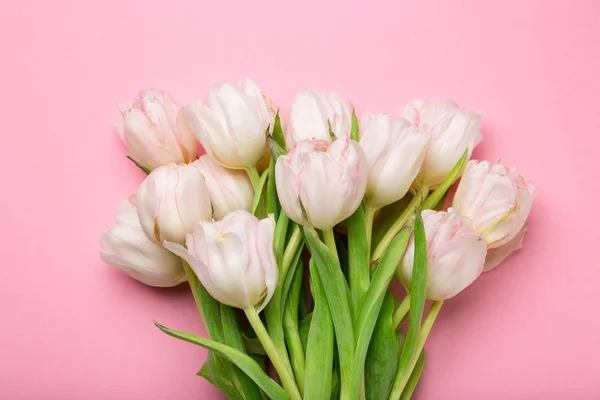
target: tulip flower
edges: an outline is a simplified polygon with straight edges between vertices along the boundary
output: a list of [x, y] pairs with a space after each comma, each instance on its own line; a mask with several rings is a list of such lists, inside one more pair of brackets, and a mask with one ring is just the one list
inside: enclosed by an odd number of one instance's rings
[[140, 226], [136, 208], [129, 200], [120, 203], [117, 209], [117, 224], [103, 233], [101, 237], [101, 249], [100, 256], [107, 264], [111, 265], [124, 272], [131, 277], [147, 285], [157, 287], [173, 287], [186, 280], [180, 260], [168, 251], [155, 243], [148, 238]]
[[160, 245], [165, 240], [179, 243], [183, 243], [187, 233], [191, 232], [196, 222], [202, 220], [210, 220], [212, 215], [209, 191], [206, 186], [205, 179], [200, 171], [195, 165], [189, 164], [175, 165], [171, 164], [157, 168], [151, 172], [138, 189], [136, 199], [141, 226], [148, 237]]
[[497, 248], [511, 241], [522, 229], [529, 214], [535, 194], [535, 187], [533, 183], [525, 181], [516, 168], [507, 168], [499, 162], [493, 164], [487, 161], [479, 162], [473, 160], [468, 163], [457, 189], [452, 205], [462, 214], [470, 218], [476, 231], [482, 235], [489, 248]]
[[305, 208], [310, 223], [316, 228], [326, 230], [350, 216], [359, 206], [365, 193], [367, 181], [367, 165], [364, 152], [358, 143], [347, 138], [337, 140], [332, 143], [322, 140], [306, 140], [299, 142], [287, 155], [278, 157], [275, 169], [276, 185], [278, 195], [282, 208], [289, 217], [298, 224], [303, 224], [300, 200]]
[[209, 155], [203, 155], [198, 160], [193, 163], [200, 171], [204, 177], [212, 205], [214, 219], [221, 219], [231, 212], [241, 209], [251, 212], [254, 196], [254, 190], [251, 182], [248, 176], [244, 171], [225, 168], [218, 164]]
[[133, 159], [140, 164], [150, 169], [171, 163], [187, 163], [192, 161], [196, 158], [197, 150], [197, 141], [185, 125], [178, 121], [178, 114], [179, 108], [172, 98], [166, 93], [154, 90], [142, 90], [130, 106], [120, 107], [123, 115], [123, 122], [115, 125], [120, 138], [126, 145]]
[[[427, 267], [427, 276], [426, 297], [432, 300], [443, 300], [453, 297], [472, 283], [481, 273], [483, 269], [487, 250], [486, 245], [480, 236], [470, 225], [468, 219], [462, 216], [454, 209], [450, 208], [447, 212], [427, 210], [422, 212], [423, 221], [425, 230], [428, 262]], [[410, 286], [414, 261], [414, 238], [411, 239], [398, 271], [400, 280], [408, 287]]]
[[187, 261], [205, 288], [215, 299], [224, 304], [245, 310], [254, 307], [260, 312], [270, 300], [275, 290], [278, 279], [278, 270], [273, 247], [275, 223], [273, 216], [260, 220], [244, 209], [227, 214], [223, 220], [214, 222], [197, 222], [194, 226], [193, 232], [188, 234], [186, 240], [187, 249], [179, 244], [165, 241], [164, 246], [175, 254]]
[[360, 144], [365, 153], [369, 172], [366, 193], [370, 207], [380, 208], [394, 202], [405, 196], [421, 168], [429, 139], [429, 134], [421, 131], [400, 119], [394, 119], [386, 114], [373, 115], [365, 114], [362, 119], [361, 124]]
[[245, 169], [254, 167], [265, 151], [267, 130], [274, 122], [274, 113], [269, 101], [263, 95], [257, 85], [249, 79], [245, 79], [238, 84], [228, 83], [216, 85], [212, 87], [207, 98], [204, 102], [193, 102], [183, 108], [182, 115], [187, 125], [200, 142], [208, 154], [218, 163], [228, 168]]
[[407, 105], [402, 112], [402, 117], [420, 129], [432, 135], [431, 136], [419, 181], [432, 189], [443, 181], [467, 149], [468, 152], [469, 159], [474, 148], [482, 139], [482, 134], [480, 130], [480, 116], [460, 107], [452, 101], [428, 101], [416, 100]]
[[306, 139], [317, 139], [331, 142], [330, 128], [333, 134], [339, 138], [349, 137], [351, 129], [351, 110], [347, 104], [343, 101], [337, 93], [322, 93], [312, 90], [307, 90], [298, 94], [295, 99], [290, 112], [289, 124], [286, 136], [286, 145], [289, 151], [299, 142]]
[[499, 247], [488, 249], [487, 255], [484, 268], [484, 272], [490, 271], [500, 265], [509, 255], [523, 247], [523, 242], [527, 229], [527, 224], [525, 224], [521, 230], [508, 242]]

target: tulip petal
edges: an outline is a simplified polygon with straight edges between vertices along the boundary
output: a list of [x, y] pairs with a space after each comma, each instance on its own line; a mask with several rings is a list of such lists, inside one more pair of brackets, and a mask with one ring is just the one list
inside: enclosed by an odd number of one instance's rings
[[523, 241], [526, 234], [527, 228], [527, 224], [525, 224], [518, 234], [508, 242], [503, 245], [499, 247], [488, 250], [487, 255], [485, 261], [484, 272], [490, 271], [495, 268], [499, 265], [509, 256], [514, 252], [522, 248], [523, 246]]

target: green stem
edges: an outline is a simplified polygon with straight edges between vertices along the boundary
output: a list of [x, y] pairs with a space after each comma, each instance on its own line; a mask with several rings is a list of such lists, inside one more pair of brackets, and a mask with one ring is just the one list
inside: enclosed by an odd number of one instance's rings
[[323, 234], [324, 242], [330, 250], [332, 250], [336, 255], [337, 257], [337, 249], [335, 241], [335, 237], [333, 229], [331, 228], [332, 229], [322, 230]]
[[283, 254], [282, 262], [281, 267], [281, 273], [280, 282], [283, 282], [292, 263], [298, 249], [298, 247], [302, 241], [302, 231], [299, 225], [295, 224], [292, 234]]
[[258, 188], [258, 185], [260, 178], [258, 171], [255, 166], [250, 167], [246, 168], [246, 170], [251, 181], [253, 187], [255, 191], [256, 192]]
[[204, 326], [206, 327], [205, 319], [201, 301], [201, 298], [198, 290], [199, 286], [199, 282], [197, 277], [187, 262], [181, 259], [183, 268], [185, 272], [188, 282], [196, 304], [202, 320]]
[[377, 208], [370, 206], [368, 200], [365, 206], [365, 227], [366, 231], [367, 243], [368, 254], [371, 255], [371, 247], [374, 216], [377, 210]]
[[414, 213], [427, 195], [429, 190], [427, 185], [423, 185], [417, 192], [407, 207], [390, 228], [379, 243], [372, 255], [372, 260], [377, 260], [381, 258], [391, 242], [396, 235]]
[[275, 346], [263, 324], [255, 308], [252, 306], [244, 310], [249, 322], [266, 352], [281, 380], [283, 386], [290, 396], [291, 400], [302, 400], [301, 396], [295, 382], [288, 369], [280, 357]]
[[387, 400], [399, 400], [410, 378], [421, 353], [428, 336], [443, 304], [443, 301], [435, 301], [432, 305], [427, 316], [424, 321], [421, 330], [417, 343], [415, 353], [406, 369], [397, 371], [396, 378], [390, 394]]
[[410, 293], [408, 293], [394, 313], [393, 318], [393, 324], [394, 330], [398, 330], [400, 325], [406, 316], [410, 308]]

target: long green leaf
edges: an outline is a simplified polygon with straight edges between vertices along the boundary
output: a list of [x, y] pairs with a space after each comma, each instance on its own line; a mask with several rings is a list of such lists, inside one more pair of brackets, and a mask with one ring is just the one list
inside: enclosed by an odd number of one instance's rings
[[304, 318], [300, 321], [299, 332], [298, 331], [303, 348], [303, 350], [306, 351], [307, 345], [308, 336], [312, 319], [313, 313], [311, 312]]
[[403, 256], [409, 240], [412, 229], [412, 225], [409, 221], [394, 238], [384, 255], [378, 268], [373, 277], [371, 284], [362, 304], [359, 314], [357, 325], [357, 333], [356, 348], [352, 380], [360, 380], [363, 373], [364, 363], [373, 332], [387, 291], [392, 280], [397, 267]]
[[266, 200], [266, 215], [273, 214], [276, 221], [279, 214], [279, 202], [277, 196], [276, 190], [275, 175], [275, 159], [271, 156], [268, 172]]
[[288, 273], [288, 277], [293, 276], [289, 290], [289, 294], [284, 302], [285, 303], [283, 321], [285, 338], [289, 352], [291, 363], [299, 390], [302, 392], [304, 388], [305, 376], [305, 358], [303, 345], [299, 334], [298, 317], [298, 307], [300, 299], [300, 293], [302, 288], [302, 284], [304, 267], [299, 257], [295, 262], [296, 266], [295, 270]]
[[261, 211], [260, 205], [264, 199], [264, 195], [263, 195], [266, 182], [269, 175], [269, 170], [264, 172], [260, 178], [256, 189], [252, 208], [252, 212], [255, 216], [260, 217]]
[[320, 279], [324, 287], [326, 297], [332, 316], [340, 363], [341, 377], [341, 398], [355, 399], [358, 393], [359, 381], [352, 381], [351, 377], [354, 361], [354, 332], [350, 302], [348, 296], [349, 291], [336, 254], [322, 242], [314, 228], [305, 226], [304, 230], [306, 243], [315, 262]]
[[274, 139], [280, 146], [285, 148], [285, 146], [286, 146], [281, 123], [280, 117], [279, 110], [278, 110], [275, 116], [273, 130], [272, 135]]
[[332, 320], [324, 289], [315, 266], [315, 262], [311, 260], [310, 265], [310, 278], [312, 291], [315, 303], [315, 307], [308, 336], [306, 356], [306, 370], [304, 390], [304, 398], [314, 400], [327, 400], [331, 397], [334, 350], [334, 333]]
[[[301, 260], [302, 250], [303, 252], [304, 245], [301, 245], [297, 250], [286, 276], [281, 289], [281, 298], [282, 304], [286, 304], [289, 294], [290, 290], [292, 286], [296, 281], [297, 277], [296, 273], [298, 268], [303, 269], [303, 264]], [[298, 290], [298, 298], [300, 297], [300, 293], [302, 281], [299, 282], [300, 287]], [[296, 301], [296, 310], [297, 312], [298, 301]]]
[[361, 302], [369, 287], [370, 279], [369, 251], [368, 246], [365, 224], [365, 214], [364, 207], [361, 205], [347, 221], [348, 237], [348, 253], [350, 290], [352, 298], [353, 310], [359, 310]]
[[400, 398], [400, 400], [410, 400], [419, 381], [424, 367], [425, 353], [424, 351], [421, 351], [420, 355], [408, 381]]
[[365, 392], [367, 400], [387, 399], [390, 390], [394, 380], [399, 357], [400, 349], [397, 337], [394, 329], [392, 320], [394, 309], [394, 298], [392, 293], [388, 290], [372, 336], [365, 362]]
[[424, 202], [422, 207], [424, 210], [428, 209], [432, 209], [436, 206], [446, 193], [450, 187], [456, 180], [460, 175], [462, 171], [468, 156], [468, 149], [467, 149], [441, 184], [434, 190]]
[[[239, 326], [238, 318], [235, 310], [231, 307], [221, 304], [221, 318], [223, 329], [225, 344], [243, 353], [248, 354], [248, 352], [245, 346], [243, 336]], [[232, 380], [235, 386], [243, 395], [246, 400], [262, 400], [262, 395], [257, 385], [245, 374], [234, 371], [235, 375]]]
[[264, 372], [256, 361], [249, 356], [237, 350], [223, 344], [198, 336], [184, 332], [170, 329], [163, 326], [155, 322], [155, 324], [160, 330], [169, 335], [182, 340], [198, 345], [207, 349], [216, 351], [226, 357], [233, 363], [250, 377], [269, 397], [275, 400], [289, 400], [290, 396], [285, 391], [285, 390], [274, 381]]
[[209, 351], [207, 359], [198, 374], [223, 392], [230, 400], [245, 400], [236, 389], [231, 380], [227, 379], [227, 374], [218, 360], [218, 356], [214, 351]]

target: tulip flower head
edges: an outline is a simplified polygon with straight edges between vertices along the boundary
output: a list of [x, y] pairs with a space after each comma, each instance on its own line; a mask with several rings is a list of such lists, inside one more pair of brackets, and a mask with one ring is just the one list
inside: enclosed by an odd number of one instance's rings
[[111, 265], [124, 272], [131, 277], [147, 285], [157, 287], [173, 287], [186, 280], [180, 260], [168, 251], [148, 238], [141, 227], [138, 219], [136, 207], [128, 199], [119, 204], [117, 211], [117, 224], [103, 233], [101, 237], [101, 249], [100, 256], [107, 264]]
[[165, 242], [164, 246], [175, 254], [187, 261], [205, 288], [215, 299], [224, 304], [244, 310], [254, 306], [259, 312], [267, 305], [275, 290], [278, 279], [278, 270], [273, 247], [275, 223], [273, 216], [260, 220], [244, 209], [227, 214], [222, 221], [205, 222], [201, 221], [195, 224], [193, 232], [188, 234], [186, 240], [187, 249], [177, 243]]
[[341, 138], [348, 137], [351, 129], [352, 115], [350, 107], [343, 101], [337, 93], [322, 93], [312, 90], [305, 90], [297, 95], [292, 106], [290, 113], [289, 124], [286, 136], [286, 145], [289, 151], [300, 141], [308, 139], [314, 139], [323, 140], [331, 142], [331, 137], [330, 130], [336, 137]]
[[152, 171], [139, 187], [136, 196], [139, 220], [144, 231], [149, 238], [159, 244], [166, 240], [183, 244], [187, 233], [192, 231], [195, 223], [200, 220], [210, 220], [212, 212], [209, 192], [206, 186], [204, 177], [201, 172], [195, 165], [189, 164], [171, 165], [162, 166]]
[[[428, 263], [427, 268], [427, 275], [426, 298], [433, 300], [443, 300], [453, 297], [472, 283], [481, 273], [483, 269], [486, 255], [486, 244], [469, 223], [468, 219], [462, 216], [455, 210], [451, 208], [446, 212], [427, 210], [422, 212], [426, 238]], [[398, 271], [400, 280], [408, 287], [410, 287], [414, 262], [414, 236], [410, 241]]]
[[422, 131], [401, 119], [394, 119], [386, 114], [373, 115], [365, 114], [362, 119], [361, 124], [360, 144], [365, 153], [369, 173], [366, 194], [371, 206], [378, 208], [392, 203], [405, 196], [419, 172], [423, 163], [429, 138], [429, 134]]
[[267, 129], [273, 126], [274, 116], [272, 107], [255, 83], [249, 79], [244, 79], [238, 84], [226, 83], [215, 85], [210, 89], [207, 99], [203, 102], [193, 102], [183, 108], [182, 115], [187, 125], [200, 142], [208, 154], [218, 163], [228, 168], [243, 169], [255, 166], [263, 154], [266, 146]]
[[322, 140], [302, 140], [287, 155], [278, 157], [275, 169], [276, 186], [278, 195], [282, 208], [289, 217], [298, 224], [303, 224], [300, 200], [303, 205], [310, 223], [317, 229], [329, 229], [351, 215], [359, 206], [365, 193], [367, 181], [367, 166], [364, 152], [358, 143], [347, 138], [340, 138], [332, 143]]
[[499, 162], [493, 164], [487, 161], [479, 162], [473, 160], [468, 163], [457, 189], [452, 205], [462, 214], [470, 218], [476, 231], [482, 235], [489, 248], [497, 248], [511, 241], [522, 229], [530, 212], [535, 193], [535, 187], [533, 183], [525, 181], [516, 168], [507, 168]]
[[167, 93], [155, 90], [142, 90], [130, 106], [122, 107], [123, 123], [116, 124], [117, 132], [127, 147], [133, 159], [147, 168], [152, 169], [171, 163], [187, 163], [196, 159], [197, 149], [197, 141], [188, 129], [178, 121], [179, 107]]
[[219, 220], [231, 212], [242, 209], [247, 211], [251, 211], [254, 197], [254, 191], [250, 179], [245, 171], [226, 168], [217, 163], [209, 155], [204, 155], [191, 164], [198, 168], [203, 175], [208, 192], [210, 196], [213, 212], [213, 218]]
[[443, 181], [467, 149], [468, 157], [469, 159], [474, 148], [482, 139], [480, 124], [481, 116], [462, 108], [450, 101], [427, 101], [417, 100], [408, 104], [402, 111], [402, 117], [421, 130], [430, 134], [431, 136], [419, 180], [431, 188], [435, 187]]

